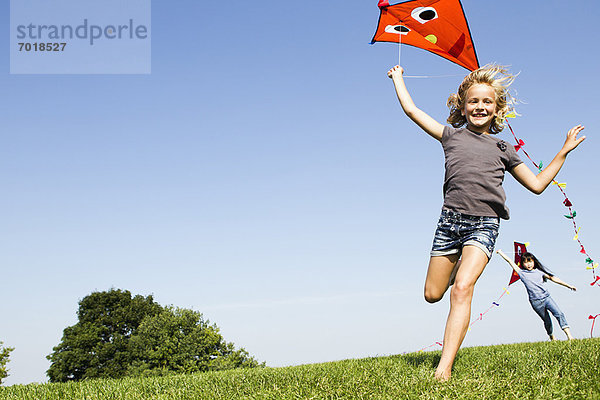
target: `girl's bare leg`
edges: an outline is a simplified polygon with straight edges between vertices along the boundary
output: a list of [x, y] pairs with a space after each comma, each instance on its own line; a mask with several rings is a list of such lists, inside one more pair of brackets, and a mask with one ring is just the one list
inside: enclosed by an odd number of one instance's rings
[[568, 339], [568, 340], [572, 340], [575, 338], [571, 335], [570, 328], [567, 327], [562, 330], [565, 332], [565, 333]]
[[450, 299], [450, 310], [447, 321], [444, 336], [442, 355], [435, 373], [436, 380], [445, 381], [450, 379], [452, 367], [457, 353], [463, 341], [467, 331], [471, 313], [471, 303], [475, 284], [488, 262], [487, 255], [479, 248], [475, 246], [465, 246], [463, 249], [461, 264], [457, 272], [455, 282], [451, 290]]
[[430, 258], [424, 290], [424, 296], [427, 302], [434, 303], [440, 300], [448, 289], [451, 276], [459, 258], [458, 253], [445, 256], [434, 256]]

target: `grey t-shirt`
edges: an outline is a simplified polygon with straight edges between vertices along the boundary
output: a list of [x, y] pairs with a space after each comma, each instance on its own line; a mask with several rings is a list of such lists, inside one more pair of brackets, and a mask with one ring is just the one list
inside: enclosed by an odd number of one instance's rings
[[527, 290], [528, 296], [530, 300], [536, 300], [545, 298], [549, 296], [550, 294], [544, 286], [545, 278], [544, 278], [546, 274], [537, 269], [534, 269], [530, 271], [525, 269], [520, 269], [518, 273], [521, 279]]
[[509, 219], [509, 209], [505, 204], [506, 196], [502, 187], [505, 171], [509, 171], [517, 165], [522, 163], [513, 146], [489, 134], [482, 134], [471, 131], [465, 128], [454, 128], [445, 126], [441, 142], [445, 155], [444, 208], [475, 216], [491, 216]]

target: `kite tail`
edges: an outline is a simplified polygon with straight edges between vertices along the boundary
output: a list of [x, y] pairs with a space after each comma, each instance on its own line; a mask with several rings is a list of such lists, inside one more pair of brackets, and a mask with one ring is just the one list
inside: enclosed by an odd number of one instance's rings
[[[483, 320], [483, 316], [490, 312], [494, 308], [500, 306], [500, 301], [503, 296], [510, 293], [505, 286], [502, 293], [496, 300], [492, 302], [488, 309], [478, 315], [469, 325], [468, 330], [470, 331], [472, 326], [478, 322]], [[437, 346], [443, 347], [443, 341], [437, 341], [433, 343], [418, 350], [418, 352], [422, 352], [431, 348]]]
[[[556, 185], [564, 197], [563, 204], [569, 209], [569, 214], [564, 216], [571, 220], [575, 234], [573, 240], [577, 242], [580, 247], [580, 253], [586, 257], [585, 262], [589, 265], [585, 268], [591, 270], [593, 279], [590, 285], [600, 287], [600, 277], [596, 273], [596, 269], [599, 265], [599, 263], [594, 261], [587, 251], [579, 237], [580, 228], [576, 222], [576, 211], [572, 208], [573, 204], [569, 199], [564, 189], [566, 187], [566, 183], [559, 183], [553, 179], [552, 181], [552, 185]], [[539, 165], [534, 161], [523, 147], [525, 143], [517, 138], [510, 124], [505, 120], [506, 124], [509, 128], [517, 144], [514, 146], [516, 151], [521, 150], [537, 169], [541, 172], [542, 168], [542, 161]], [[590, 314], [589, 319], [593, 319], [592, 324], [591, 335], [593, 335], [593, 331], [595, 320], [600, 314], [597, 314], [595, 317]]]
[[600, 314], [598, 314], [594, 316], [592, 315], [591, 314], [588, 318], [593, 320], [592, 323], [591, 332], [590, 330], [590, 335], [591, 339], [593, 337], [593, 333], [595, 321], [596, 318], [600, 316]]
[[[597, 276], [596, 271], [598, 265], [588, 253], [579, 236], [579, 232], [581, 228], [577, 225], [576, 218], [577, 213], [573, 208], [573, 204], [569, 199], [564, 189], [567, 185], [564, 183], [559, 183], [555, 180], [552, 180], [552, 185], [556, 185], [564, 197], [563, 204], [568, 208], [569, 214], [564, 216], [571, 220], [575, 234], [573, 238], [580, 246], [580, 253], [586, 255], [586, 263], [590, 265], [585, 269], [591, 269], [594, 281], [589, 285], [600, 287], [600, 277]], [[540, 161], [539, 166], [527, 152], [523, 147], [525, 143], [517, 138], [510, 124], [506, 120], [506, 123], [517, 143], [515, 146], [515, 150], [522, 150], [526, 156], [541, 173], [543, 165]]]

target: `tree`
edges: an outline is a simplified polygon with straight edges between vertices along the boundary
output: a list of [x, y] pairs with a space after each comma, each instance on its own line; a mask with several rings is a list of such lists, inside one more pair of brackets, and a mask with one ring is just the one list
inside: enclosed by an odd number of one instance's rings
[[4, 342], [0, 341], [0, 385], [2, 382], [2, 380], [9, 376], [8, 371], [8, 370], [5, 365], [9, 362], [9, 358], [10, 352], [14, 351], [14, 348], [8, 347], [3, 347], [3, 343]]
[[219, 327], [204, 320], [203, 315], [199, 312], [187, 309], [167, 307], [161, 313], [148, 318], [141, 324], [130, 342], [134, 360], [129, 371], [129, 375], [150, 374], [154, 375], [174, 372], [179, 373], [186, 373], [237, 368], [250, 368], [260, 366], [258, 362], [254, 359], [243, 349], [236, 350], [233, 344], [225, 341], [219, 331]]
[[94, 292], [79, 301], [78, 323], [64, 329], [62, 340], [47, 357], [52, 362], [47, 372], [51, 382], [77, 381], [92, 378], [116, 378], [139, 375], [161, 375], [169, 373], [183, 373], [262, 366], [243, 349], [236, 350], [233, 344], [225, 341], [221, 335], [217, 326], [204, 320], [202, 314], [192, 310], [169, 307], [165, 308], [154, 302], [152, 296], [132, 296], [129, 291], [113, 289], [107, 292]]
[[78, 322], [73, 326], [65, 328], [61, 342], [47, 358], [51, 361], [51, 365], [47, 372], [51, 382], [61, 382], [101, 377], [122, 377], [132, 361], [128, 347], [128, 342], [131, 336], [146, 317], [157, 314], [162, 310], [161, 306], [154, 302], [152, 296], [145, 297], [138, 295], [132, 297], [130, 292], [117, 289], [101, 292], [95, 292], [85, 297], [79, 302], [78, 317]]

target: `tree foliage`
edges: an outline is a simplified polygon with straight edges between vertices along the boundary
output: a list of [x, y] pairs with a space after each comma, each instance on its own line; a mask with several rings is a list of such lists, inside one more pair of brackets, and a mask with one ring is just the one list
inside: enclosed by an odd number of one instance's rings
[[202, 372], [206, 371], [259, 366], [258, 362], [249, 356], [244, 349], [235, 350], [234, 345], [225, 341], [216, 325], [210, 325], [199, 312], [187, 309], [168, 307], [159, 314], [144, 320], [131, 340], [131, 350], [135, 360], [130, 369], [130, 375], [163, 373], [169, 371], [181, 373]]
[[140, 375], [160, 375], [172, 373], [185, 373], [245, 367], [256, 367], [261, 365], [243, 349], [236, 350], [233, 344], [225, 341], [221, 335], [217, 326], [204, 320], [202, 314], [192, 310], [170, 307], [163, 307], [154, 302], [151, 296], [145, 297], [138, 295], [132, 297], [129, 291], [111, 289], [107, 292], [95, 292], [80, 301], [78, 315], [79, 321], [73, 326], [65, 328], [61, 342], [48, 357], [52, 364], [47, 372], [51, 382], [61, 382], [94, 378], [115, 378]]
[[103, 292], [95, 292], [85, 297], [79, 302], [78, 321], [74, 326], [68, 327], [63, 331], [63, 337], [61, 342], [48, 357], [52, 364], [47, 372], [51, 382], [60, 382], [90, 378], [109, 377], [114, 378], [124, 376], [129, 365], [132, 360], [128, 348], [128, 343], [131, 336], [146, 317], [153, 316], [161, 311], [162, 307], [153, 301], [152, 295], [145, 297], [138, 295], [132, 297], [131, 292], [115, 289]]
[[8, 347], [3, 347], [3, 343], [4, 342], [0, 341], [0, 385], [2, 382], [2, 380], [9, 376], [8, 371], [6, 365], [9, 361], [9, 357], [10, 353], [14, 350], [14, 348]]

